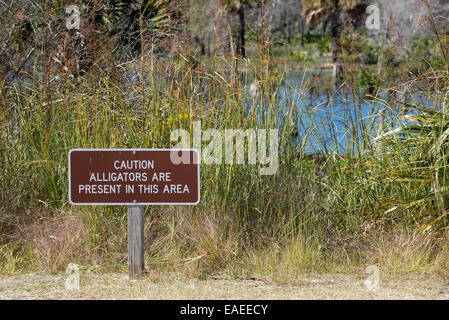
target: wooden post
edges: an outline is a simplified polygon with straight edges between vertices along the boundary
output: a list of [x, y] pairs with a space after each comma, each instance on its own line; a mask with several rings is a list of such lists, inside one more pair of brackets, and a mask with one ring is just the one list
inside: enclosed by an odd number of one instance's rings
[[142, 276], [144, 269], [144, 205], [129, 205], [128, 208], [128, 270], [129, 278], [132, 279], [140, 278]]

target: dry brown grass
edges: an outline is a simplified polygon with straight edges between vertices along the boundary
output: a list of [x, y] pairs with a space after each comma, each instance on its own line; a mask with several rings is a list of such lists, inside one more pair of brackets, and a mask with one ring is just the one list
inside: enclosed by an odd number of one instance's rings
[[86, 241], [88, 233], [86, 226], [79, 214], [71, 213], [52, 217], [43, 217], [26, 228], [26, 238], [29, 243], [34, 246], [37, 252], [36, 257], [41, 269], [49, 273], [54, 273], [63, 270], [69, 262], [80, 259], [78, 258], [83, 255], [83, 247]]
[[182, 208], [174, 207], [169, 210], [161, 211], [154, 210], [148, 217], [145, 229], [146, 238], [145, 245], [150, 256], [149, 264], [155, 268], [165, 268], [183, 270], [186, 274], [194, 277], [219, 271], [224, 269], [235, 260], [241, 246], [241, 240], [238, 226], [226, 216], [222, 217], [209, 212], [197, 212]]
[[399, 231], [396, 233], [380, 235], [369, 235], [365, 250], [360, 250], [364, 253], [363, 260], [368, 264], [375, 264], [381, 267], [383, 271], [393, 274], [407, 274], [411, 273], [420, 274], [432, 272], [440, 273], [446, 277], [444, 270], [447, 269], [448, 265], [447, 242], [447, 235], [441, 232], [438, 236], [427, 232], [417, 231], [411, 234]]
[[[411, 234], [401, 231], [390, 234], [383, 234], [375, 231], [346, 240], [342, 239], [330, 247], [312, 235], [297, 234], [283, 239], [262, 239], [266, 244], [256, 246], [245, 240], [246, 236], [238, 224], [226, 215], [202, 211], [194, 211], [178, 207], [171, 207], [166, 210], [148, 209], [146, 213], [145, 238], [146, 267], [153, 282], [158, 281], [160, 275], [169, 272], [176, 272], [189, 279], [210, 279], [219, 275], [234, 278], [256, 278], [272, 284], [288, 284], [314, 273], [327, 274], [346, 272], [362, 269], [371, 264], [377, 265], [382, 272], [399, 277], [411, 275], [424, 277], [428, 274], [439, 275], [446, 280], [449, 267], [449, 251], [443, 235], [416, 232]], [[127, 261], [126, 215], [107, 216], [90, 209], [76, 212], [61, 211], [53, 215], [41, 215], [28, 225], [16, 231], [16, 242], [0, 246], [0, 273], [7, 274], [35, 271], [53, 274], [64, 270], [69, 263], [81, 264], [85, 270], [94, 268], [106, 272], [126, 271]]]

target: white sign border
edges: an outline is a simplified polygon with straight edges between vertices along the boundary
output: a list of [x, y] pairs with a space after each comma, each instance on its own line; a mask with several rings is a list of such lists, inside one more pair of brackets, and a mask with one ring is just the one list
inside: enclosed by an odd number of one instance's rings
[[[99, 148], [76, 148], [74, 149], [70, 149], [68, 155], [68, 166], [69, 198], [69, 202], [73, 205], [122, 205], [126, 206], [153, 205], [197, 205], [200, 201], [201, 197], [200, 170], [200, 164], [201, 160], [199, 151], [196, 149], [181, 149], [159, 148], [154, 149], [150, 148], [141, 149], [137, 148], [119, 148], [115, 149]], [[197, 167], [198, 185], [198, 198], [196, 202], [178, 203], [179, 202], [174, 203], [146, 202], [137, 202], [101, 203], [97, 202], [93, 203], [88, 202], [88, 203], [73, 202], [71, 195], [71, 153], [74, 151], [126, 151], [130, 152], [149, 151], [173, 151], [177, 152], [181, 151], [196, 152], [198, 161]]]

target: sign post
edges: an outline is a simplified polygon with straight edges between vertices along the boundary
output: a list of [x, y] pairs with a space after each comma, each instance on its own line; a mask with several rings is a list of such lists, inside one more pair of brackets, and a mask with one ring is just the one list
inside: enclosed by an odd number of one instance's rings
[[128, 207], [128, 271], [130, 279], [140, 278], [144, 270], [144, 206], [138, 205], [132, 205]]
[[199, 203], [200, 195], [199, 152], [193, 149], [72, 149], [69, 153], [69, 201], [75, 205], [128, 205], [128, 269], [130, 279], [140, 278], [144, 270], [144, 205], [194, 205]]

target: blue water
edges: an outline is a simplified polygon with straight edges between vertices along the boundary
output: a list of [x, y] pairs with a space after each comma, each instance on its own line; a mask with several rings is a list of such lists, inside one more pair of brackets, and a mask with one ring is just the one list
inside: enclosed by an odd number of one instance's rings
[[[384, 92], [380, 94], [374, 99], [367, 99], [354, 98], [348, 94], [337, 90], [327, 94], [317, 94], [304, 89], [307, 76], [288, 78], [276, 93], [272, 113], [268, 115], [269, 102], [262, 103], [259, 96], [257, 103], [248, 98], [247, 104], [249, 113], [255, 107], [260, 120], [265, 109], [265, 117], [275, 117], [280, 128], [290, 122], [294, 128], [291, 132], [290, 137], [284, 137], [284, 147], [286, 141], [299, 151], [307, 154], [318, 153], [338, 154], [344, 156], [360, 155], [362, 151], [371, 149], [375, 137], [387, 131], [410, 122], [406, 120], [399, 120], [397, 116], [407, 114], [416, 113], [416, 111], [404, 110], [403, 105], [389, 106], [385, 103], [388, 93]], [[407, 103], [429, 108], [434, 105], [433, 101], [415, 92], [408, 98]], [[360, 133], [369, 131], [369, 137]], [[381, 119], [384, 124], [380, 127]]]

